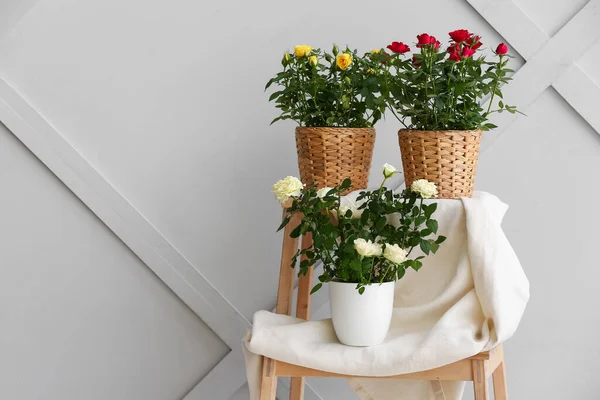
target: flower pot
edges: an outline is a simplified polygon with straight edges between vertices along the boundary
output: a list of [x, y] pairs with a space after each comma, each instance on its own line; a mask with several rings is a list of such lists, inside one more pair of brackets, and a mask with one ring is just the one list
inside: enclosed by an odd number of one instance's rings
[[416, 179], [426, 179], [436, 183], [440, 198], [450, 198], [471, 197], [473, 191], [474, 181], [478, 159], [482, 130], [469, 130], [431, 131], [409, 130], [403, 129], [398, 132], [399, 141], [405, 180], [407, 187]]
[[367, 285], [363, 294], [359, 294], [355, 283], [329, 282], [330, 304], [333, 324], [337, 337], [341, 343], [351, 346], [372, 346], [381, 344], [385, 340], [392, 318], [395, 282], [388, 282], [381, 284], [375, 284]]
[[296, 142], [301, 182], [308, 185], [316, 182], [318, 188], [335, 186], [339, 184], [346, 178], [350, 178], [352, 182], [352, 190], [363, 189], [367, 188], [375, 138], [375, 128], [362, 128], [296, 127]]

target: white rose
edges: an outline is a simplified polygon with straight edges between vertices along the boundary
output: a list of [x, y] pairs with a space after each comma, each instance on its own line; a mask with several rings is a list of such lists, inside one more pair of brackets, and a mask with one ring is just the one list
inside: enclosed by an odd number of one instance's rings
[[330, 187], [325, 187], [323, 188], [318, 190], [317, 193], [316, 193], [319, 198], [323, 199], [332, 188]]
[[352, 213], [351, 218], [357, 219], [361, 217], [363, 213], [363, 210], [360, 210], [355, 207], [347, 205], [343, 206], [341, 206], [338, 211], [338, 215], [340, 215], [345, 216], [349, 209]]
[[383, 174], [385, 178], [389, 178], [393, 176], [396, 172], [397, 174], [397, 169], [393, 166], [387, 163], [386, 162], [383, 166]]
[[405, 261], [408, 254], [406, 250], [395, 244], [393, 245], [386, 243], [385, 248], [383, 254], [384, 257], [393, 263], [399, 264]]
[[340, 206], [338, 211], [338, 215], [345, 215], [349, 209], [352, 213], [352, 218], [360, 218], [362, 215], [364, 210], [360, 210], [358, 209], [360, 205], [358, 203], [346, 196], [343, 196], [340, 201]]
[[272, 190], [278, 200], [282, 203], [288, 200], [289, 196], [299, 196], [304, 186], [301, 181], [297, 178], [292, 176], [288, 176], [274, 184]]
[[373, 243], [372, 241], [360, 238], [355, 240], [354, 241], [354, 247], [359, 254], [364, 257], [381, 256], [382, 252], [382, 244]]
[[411, 190], [420, 194], [422, 198], [427, 199], [438, 196], [438, 193], [436, 184], [425, 179], [420, 179], [414, 181], [411, 185]]

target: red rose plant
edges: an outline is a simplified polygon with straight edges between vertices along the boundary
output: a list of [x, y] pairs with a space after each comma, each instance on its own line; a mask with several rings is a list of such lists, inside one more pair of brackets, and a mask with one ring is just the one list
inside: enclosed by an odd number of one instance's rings
[[[490, 114], [505, 112], [513, 113], [518, 112], [515, 106], [508, 105], [503, 102], [501, 88], [511, 80], [510, 76], [514, 71], [506, 67], [510, 58], [507, 44], [501, 43], [493, 52], [495, 57], [494, 61], [488, 61], [483, 53], [481, 37], [463, 28], [449, 32], [449, 44], [446, 51], [440, 51], [440, 41], [434, 36], [428, 33], [418, 34], [415, 46], [417, 50], [409, 56], [410, 46], [402, 42], [393, 42], [386, 47], [393, 52], [386, 58], [384, 67], [378, 76], [382, 95], [386, 100], [388, 107], [405, 128], [424, 130], [466, 130], [477, 129], [488, 130], [497, 127], [489, 121]], [[488, 106], [483, 108], [486, 100]]]

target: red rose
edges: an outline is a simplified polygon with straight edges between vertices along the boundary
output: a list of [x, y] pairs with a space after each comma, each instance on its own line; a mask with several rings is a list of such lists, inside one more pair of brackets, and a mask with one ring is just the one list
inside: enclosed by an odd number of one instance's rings
[[458, 43], [466, 41], [470, 36], [470, 34], [468, 30], [460, 29], [462, 30], [457, 30], [450, 32], [449, 33], [449, 34], [452, 39], [453, 40]]
[[508, 47], [506, 44], [502, 43], [501, 44], [500, 43], [496, 49], [496, 54], [501, 55], [503, 55], [507, 53], [508, 51]]
[[479, 49], [482, 45], [481, 41], [479, 36], [470, 36], [472, 37], [468, 38], [467, 43], [473, 50], [475, 50]]
[[412, 58], [413, 65], [417, 67], [421, 66], [421, 65], [420, 61], [419, 63], [416, 57], [414, 55]]
[[431, 44], [431, 36], [426, 33], [424, 33], [420, 35], [417, 35], [418, 42], [417, 47], [420, 48], [425, 45]]
[[438, 50], [440, 46], [440, 41], [436, 40], [435, 39], [434, 37], [433, 40], [434, 38], [434, 42], [432, 42], [433, 48], [434, 50]]
[[410, 51], [410, 47], [405, 44], [401, 42], [395, 42], [395, 41], [391, 43], [393, 44], [387, 46], [387, 48], [391, 50], [392, 52], [397, 53], [403, 54], [409, 51]]
[[447, 48], [447, 52], [449, 53], [456, 52], [460, 53], [461, 49], [461, 47], [459, 43], [456, 43], [451, 45]]
[[465, 46], [462, 51], [461, 55], [466, 58], [470, 57], [477, 52], [473, 49], [469, 47]]
[[455, 62], [459, 62], [461, 59], [461, 58], [458, 52], [454, 51], [450, 53], [449, 59]]

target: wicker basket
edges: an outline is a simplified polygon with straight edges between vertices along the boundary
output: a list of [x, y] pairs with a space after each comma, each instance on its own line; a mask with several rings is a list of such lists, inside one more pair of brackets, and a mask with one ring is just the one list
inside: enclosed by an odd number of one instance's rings
[[481, 136], [481, 130], [451, 131], [435, 131], [401, 130], [398, 133], [405, 179], [407, 187], [416, 179], [426, 179], [437, 184], [440, 198], [448, 198], [471, 197], [473, 190], [474, 180], [478, 159]]
[[363, 189], [367, 188], [375, 138], [375, 128], [332, 128], [318, 127], [312, 128], [296, 127], [296, 143], [301, 181], [306, 184], [316, 183], [318, 188], [335, 186], [339, 184], [347, 177], [353, 181], [351, 190]]

